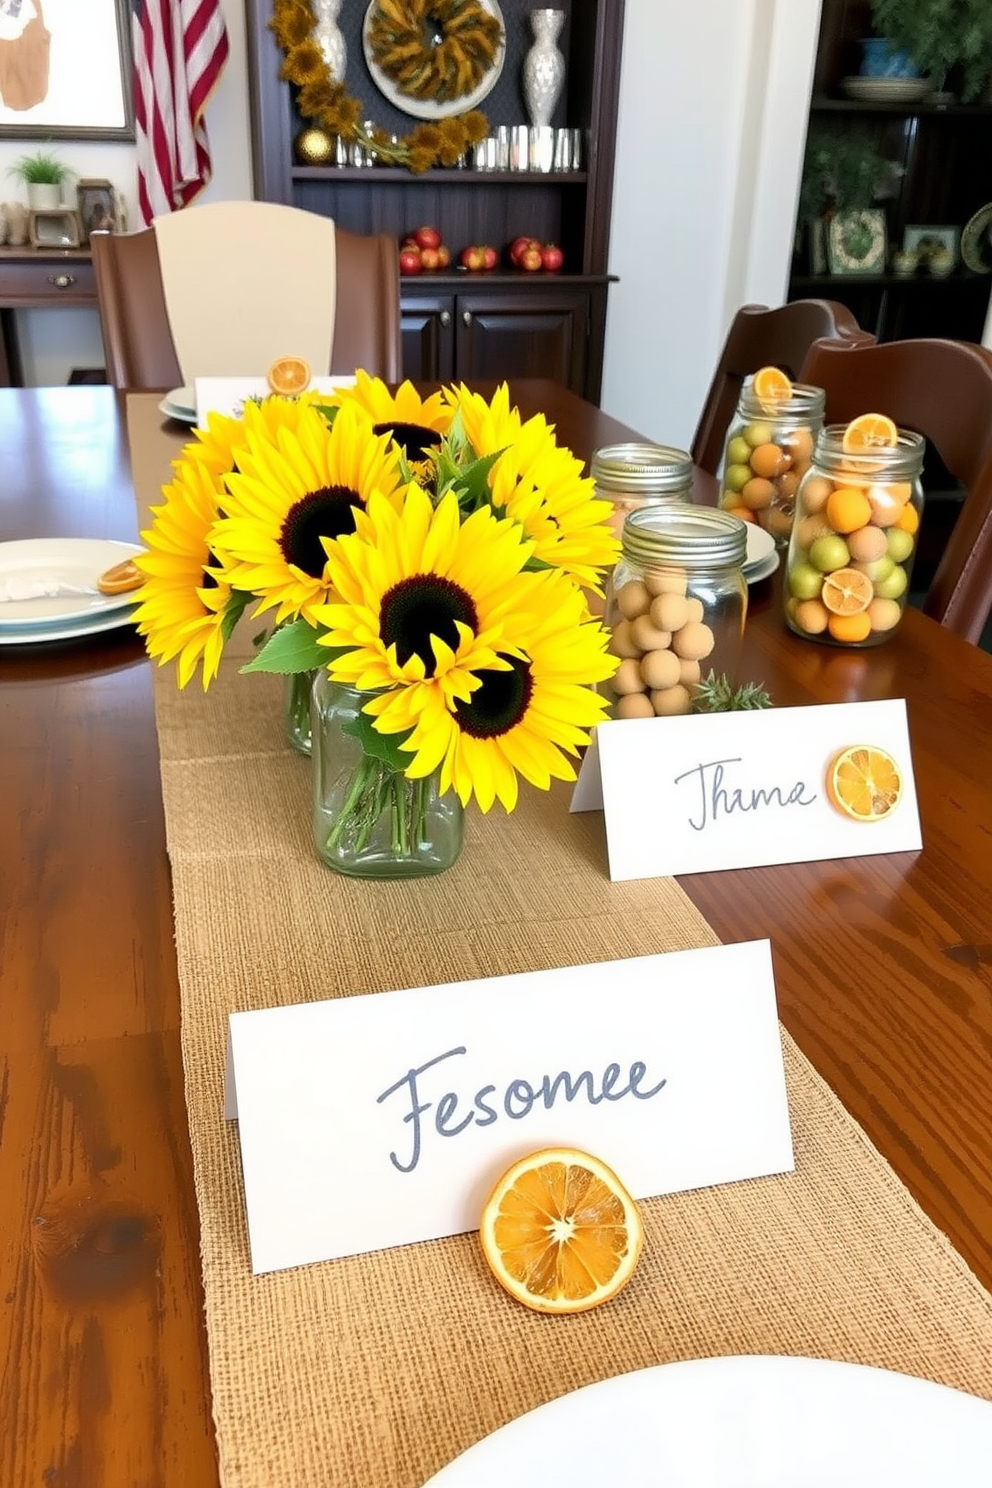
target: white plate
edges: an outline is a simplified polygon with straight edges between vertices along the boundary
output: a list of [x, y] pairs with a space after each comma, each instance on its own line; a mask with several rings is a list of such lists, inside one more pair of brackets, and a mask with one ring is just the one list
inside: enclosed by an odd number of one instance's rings
[[367, 9], [363, 25], [363, 49], [367, 67], [379, 91], [397, 109], [413, 117], [428, 120], [439, 120], [475, 109], [490, 92], [498, 80], [502, 69], [505, 55], [505, 27], [501, 10], [497, 0], [479, 0], [482, 8], [497, 19], [502, 32], [493, 64], [477, 87], [470, 93], [442, 103], [429, 100], [414, 99], [400, 92], [375, 61], [372, 55], [368, 37], [372, 16], [378, 1], [372, 0]]
[[96, 583], [101, 573], [144, 549], [136, 544], [96, 539], [30, 539], [0, 543], [0, 579], [28, 583], [53, 581], [92, 592], [0, 601], [0, 632], [45, 631], [53, 625], [75, 627], [128, 609], [133, 602], [133, 592], [105, 596], [97, 591]]
[[97, 619], [62, 625], [12, 628], [0, 630], [0, 646], [18, 646], [35, 645], [90, 636], [115, 629], [129, 623], [132, 618], [132, 606], [127, 607]]
[[781, 553], [777, 549], [755, 565], [746, 567], [743, 571], [746, 581], [749, 585], [756, 583], [768, 577], [775, 572], [781, 561]]
[[766, 562], [771, 554], [777, 550], [774, 537], [755, 522], [747, 523], [747, 549], [743, 567], [746, 576], [755, 567]]
[[579, 1389], [515, 1420], [478, 1443], [437, 1473], [424, 1488], [501, 1488], [542, 1483], [580, 1488], [600, 1488], [603, 1483], [672, 1488], [929, 1488], [988, 1488], [992, 1474], [992, 1403], [926, 1380], [859, 1365], [800, 1357], [730, 1356], [652, 1367]]
[[855, 76], [842, 79], [842, 88], [848, 96], [858, 101], [902, 103], [914, 102], [924, 98], [931, 90], [931, 83], [925, 79], [893, 78], [871, 78]]
[[192, 426], [196, 424], [197, 420], [195, 411], [183, 408], [170, 402], [169, 397], [162, 399], [157, 406], [160, 412], [166, 417], [175, 421]]
[[183, 386], [171, 390], [166, 395], [163, 401], [172, 407], [187, 414], [194, 415], [196, 407], [195, 391], [192, 386]]

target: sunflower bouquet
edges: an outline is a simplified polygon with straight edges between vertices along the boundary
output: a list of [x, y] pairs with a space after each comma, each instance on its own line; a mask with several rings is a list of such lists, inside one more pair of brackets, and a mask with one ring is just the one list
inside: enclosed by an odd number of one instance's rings
[[269, 616], [274, 627], [244, 671], [314, 674], [314, 717], [339, 722], [341, 757], [327, 758], [325, 741], [314, 738], [317, 848], [323, 858], [341, 870], [371, 874], [400, 859], [410, 872], [438, 871], [430, 835], [432, 810], [456, 819], [472, 798], [484, 813], [498, 800], [508, 812], [518, 803], [518, 776], [541, 789], [575, 776], [573, 759], [609, 706], [596, 687], [616, 670], [607, 632], [587, 605], [617, 554], [607, 503], [595, 499], [591, 481], [542, 416], [523, 419], [503, 385], [490, 401], [460, 385], [422, 398], [409, 382], [394, 392], [360, 371], [354, 385], [325, 398], [313, 393], [246, 404], [241, 420], [212, 415], [177, 461], [137, 561], [145, 576], [135, 619], [153, 659], [175, 662], [182, 687], [200, 670], [204, 689], [216, 675], [225, 644], [244, 611]]

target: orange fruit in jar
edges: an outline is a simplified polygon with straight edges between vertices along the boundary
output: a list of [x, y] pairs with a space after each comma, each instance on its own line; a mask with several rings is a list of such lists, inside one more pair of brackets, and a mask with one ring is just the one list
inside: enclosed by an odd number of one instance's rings
[[774, 443], [767, 443], [758, 446], [751, 451], [749, 463], [754, 475], [770, 479], [774, 479], [791, 465], [791, 458], [785, 454], [779, 445]]
[[826, 792], [832, 805], [850, 819], [861, 822], [871, 822], [884, 819], [896, 808], [903, 794], [903, 779], [897, 763], [889, 753], [876, 746], [857, 745], [844, 748], [831, 760], [826, 773]]
[[754, 511], [745, 506], [733, 505], [723, 505], [722, 509], [729, 512], [744, 521], [751, 523], [755, 523], [757, 519]]
[[894, 525], [895, 527], [913, 535], [918, 531], [920, 522], [919, 514], [913, 506], [906, 504], [901, 510]]
[[887, 527], [895, 525], [903, 509], [903, 503], [897, 494], [894, 495], [888, 486], [881, 484], [869, 485], [867, 494], [871, 511], [871, 520], [876, 526]]
[[821, 476], [811, 476], [806, 482], [803, 490], [802, 503], [806, 512], [811, 515], [821, 512], [825, 507], [828, 499], [834, 488], [833, 482], [828, 478]]
[[827, 500], [825, 510], [827, 520], [834, 531], [844, 534], [856, 531], [868, 524], [871, 518], [871, 506], [868, 498], [860, 488], [848, 486], [842, 486], [834, 489]]
[[751, 389], [754, 396], [766, 412], [776, 412], [781, 404], [788, 402], [792, 394], [792, 381], [779, 367], [768, 366], [760, 369], [753, 375]]
[[798, 601], [792, 614], [797, 625], [808, 634], [822, 634], [828, 627], [830, 616], [829, 612], [820, 600], [814, 599]]
[[867, 611], [853, 614], [830, 614], [827, 630], [831, 637], [837, 641], [852, 644], [862, 642], [869, 636], [872, 627]]
[[898, 441], [898, 430], [893, 420], [884, 414], [867, 413], [857, 417], [848, 424], [842, 437], [842, 450], [846, 453], [866, 453], [878, 448], [895, 446]]
[[853, 568], [847, 567], [824, 574], [820, 598], [832, 615], [847, 616], [857, 615], [866, 610], [875, 594], [872, 580], [865, 574]]
[[811, 463], [814, 446], [814, 438], [812, 432], [808, 428], [800, 427], [782, 437], [782, 445], [792, 457], [794, 464], [804, 469]]
[[274, 361], [268, 369], [267, 382], [273, 393], [285, 396], [290, 396], [300, 393], [308, 386], [311, 379], [311, 369], [305, 360], [296, 356], [285, 356]]
[[590, 1309], [614, 1297], [632, 1277], [643, 1245], [643, 1225], [635, 1202], [612, 1170], [598, 1158], [569, 1147], [543, 1149], [516, 1161], [498, 1181], [483, 1208], [479, 1234], [484, 1257], [496, 1279], [510, 1295], [534, 1311], [569, 1315]]
[[771, 481], [765, 478], [755, 477], [743, 487], [740, 493], [741, 500], [750, 510], [759, 510], [768, 506], [775, 495], [775, 489]]

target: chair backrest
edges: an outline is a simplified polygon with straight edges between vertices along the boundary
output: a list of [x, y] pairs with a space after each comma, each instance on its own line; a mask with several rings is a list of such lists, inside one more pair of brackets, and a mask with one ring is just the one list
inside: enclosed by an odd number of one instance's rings
[[[93, 234], [91, 244], [108, 379], [113, 386], [141, 390], [170, 389], [184, 382], [167, 312], [158, 244], [154, 227], [130, 235]], [[401, 378], [400, 285], [396, 243], [389, 234], [363, 236], [335, 228], [336, 302], [330, 364], [313, 370], [349, 373], [359, 367], [390, 382]], [[306, 289], [298, 274], [294, 277], [291, 245], [286, 246], [285, 281], [296, 290]], [[236, 239], [231, 245], [232, 255], [239, 251]], [[185, 212], [209, 210], [188, 207]]]
[[875, 338], [861, 329], [851, 312], [839, 302], [818, 299], [798, 300], [773, 309], [760, 305], [745, 305], [734, 315], [700, 415], [691, 447], [694, 464], [716, 475], [722, 455], [726, 432], [733, 418], [744, 379], [763, 366], [776, 366], [798, 381], [801, 366], [812, 341], [826, 337], [850, 338], [870, 345]]
[[885, 413], [899, 425], [921, 433], [937, 452], [949, 472], [965, 488], [965, 500], [924, 601], [924, 611], [970, 641], [977, 643], [992, 606], [992, 352], [971, 343], [932, 337], [865, 346], [826, 341], [813, 343], [801, 371], [801, 378], [825, 389], [827, 422], [844, 423], [864, 412]]

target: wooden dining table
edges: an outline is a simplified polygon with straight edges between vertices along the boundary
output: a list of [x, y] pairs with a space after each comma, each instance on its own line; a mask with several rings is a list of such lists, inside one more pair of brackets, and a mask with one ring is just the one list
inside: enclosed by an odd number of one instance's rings
[[[0, 1484], [5, 1488], [212, 1488], [218, 1482], [198, 1251], [198, 1219], [185, 1110], [170, 870], [166, 855], [150, 665], [131, 627], [49, 644], [0, 645]], [[886, 645], [851, 651], [799, 640], [782, 623], [781, 571], [751, 589], [741, 676], [764, 684], [777, 706], [905, 698], [924, 842], [923, 851], [693, 875], [679, 883], [724, 943], [770, 938], [781, 1021], [813, 1065], [987, 1289], [992, 1281], [992, 658], [911, 608]], [[137, 538], [123, 394], [101, 387], [0, 390], [0, 541], [46, 537]], [[521, 381], [510, 388], [523, 413], [544, 412], [576, 454], [638, 435], [555, 384]], [[697, 473], [696, 499], [713, 499], [712, 482]], [[189, 431], [173, 426], [176, 454]]]

